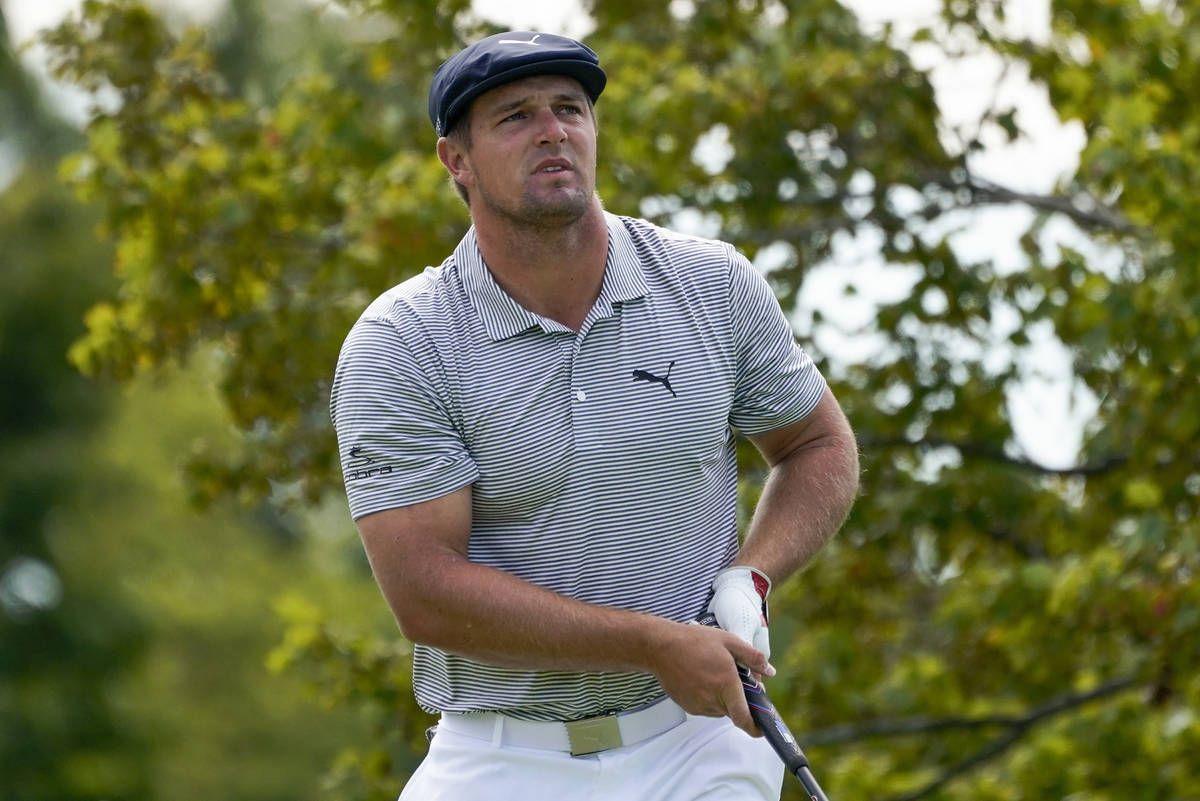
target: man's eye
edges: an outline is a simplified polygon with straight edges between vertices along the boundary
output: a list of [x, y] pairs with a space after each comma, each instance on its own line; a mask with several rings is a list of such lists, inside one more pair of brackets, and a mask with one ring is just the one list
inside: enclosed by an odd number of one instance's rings
[[505, 117], [502, 121], [519, 120], [524, 118], [525, 113], [521, 111], [517, 111]]
[[583, 110], [579, 106], [570, 104], [560, 107], [560, 111], [569, 114], [581, 114]]

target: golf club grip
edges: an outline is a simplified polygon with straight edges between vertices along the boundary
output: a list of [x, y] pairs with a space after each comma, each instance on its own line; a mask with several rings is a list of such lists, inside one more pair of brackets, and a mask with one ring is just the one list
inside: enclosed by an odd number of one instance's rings
[[[752, 717], [769, 743], [783, 762], [786, 770], [799, 780], [812, 801], [829, 801], [811, 771], [808, 761], [793, 735], [777, 712], [773, 704], [767, 696], [763, 685], [748, 668], [737, 664], [738, 672]], [[709, 612], [696, 619], [696, 623], [712, 627], [719, 627], [715, 615]]]
[[765, 737], [784, 763], [786, 771], [796, 776], [813, 801], [829, 801], [810, 770], [809, 762], [790, 731], [777, 712], [767, 696], [762, 683], [755, 679], [748, 669], [739, 666], [739, 672], [752, 717]]

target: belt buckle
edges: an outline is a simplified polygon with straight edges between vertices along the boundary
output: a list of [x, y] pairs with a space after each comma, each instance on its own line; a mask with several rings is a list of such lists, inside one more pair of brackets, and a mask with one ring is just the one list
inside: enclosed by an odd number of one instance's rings
[[573, 721], [565, 723], [572, 756], [582, 756], [618, 747], [623, 745], [616, 713]]

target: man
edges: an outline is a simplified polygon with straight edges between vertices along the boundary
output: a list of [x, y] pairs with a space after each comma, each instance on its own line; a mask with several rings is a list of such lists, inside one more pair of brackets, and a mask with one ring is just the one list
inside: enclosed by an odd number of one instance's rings
[[[607, 82], [595, 53], [577, 41], [544, 33], [510, 32], [476, 42], [438, 68], [428, 100], [440, 159], [469, 206], [473, 226], [446, 262], [389, 290], [368, 308], [345, 341], [331, 399], [350, 505], [378, 583], [414, 653], [413, 687], [421, 707], [442, 715], [428, 755], [403, 792], [402, 799], [778, 799], [783, 769], [749, 715], [735, 665], [769, 676], [765, 594], [807, 560], [843, 521], [858, 485], [854, 435], [822, 378], [796, 343], [772, 293], [745, 258], [724, 243], [687, 237], [604, 211], [594, 189], [598, 125], [592, 107]], [[741, 550], [736, 530], [735, 430], [751, 438], [772, 469]], [[723, 628], [689, 625], [709, 609]]]

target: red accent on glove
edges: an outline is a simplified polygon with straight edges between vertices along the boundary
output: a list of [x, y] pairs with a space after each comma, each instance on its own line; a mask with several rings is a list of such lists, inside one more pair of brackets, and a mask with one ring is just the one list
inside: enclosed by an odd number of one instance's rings
[[765, 603], [770, 586], [770, 582], [766, 575], [756, 569], [751, 569], [751, 573], [755, 589]]

